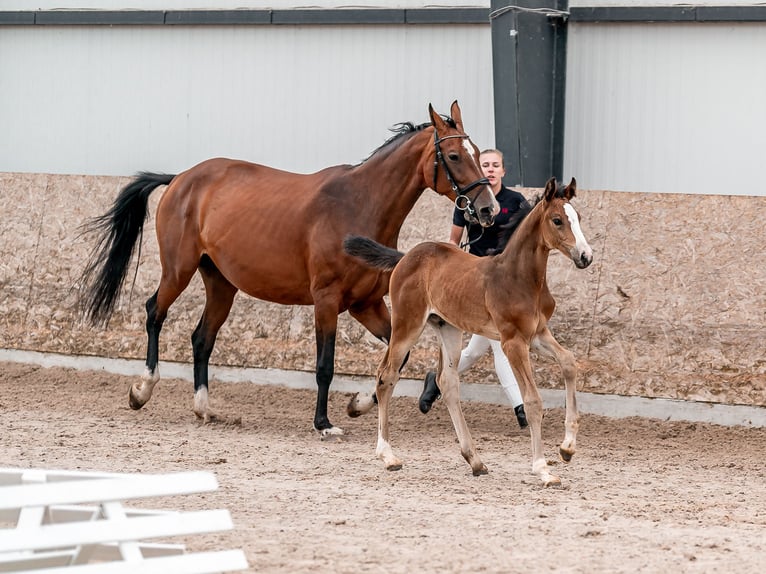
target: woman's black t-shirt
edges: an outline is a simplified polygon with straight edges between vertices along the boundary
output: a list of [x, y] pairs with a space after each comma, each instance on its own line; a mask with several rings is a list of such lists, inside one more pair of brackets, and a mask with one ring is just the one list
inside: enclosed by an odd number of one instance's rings
[[485, 256], [488, 250], [496, 250], [500, 239], [504, 231], [503, 226], [508, 223], [512, 215], [517, 212], [526, 200], [522, 194], [503, 186], [496, 196], [500, 209], [494, 220], [493, 225], [487, 228], [482, 228], [478, 223], [469, 225], [464, 216], [464, 212], [456, 208], [453, 213], [453, 224], [462, 227], [468, 226], [468, 241], [472, 242], [469, 248], [470, 253], [480, 256]]

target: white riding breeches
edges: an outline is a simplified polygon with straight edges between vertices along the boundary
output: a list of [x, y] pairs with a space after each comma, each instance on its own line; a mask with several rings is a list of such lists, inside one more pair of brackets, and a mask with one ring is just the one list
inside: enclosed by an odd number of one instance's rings
[[500, 342], [479, 335], [473, 334], [467, 346], [462, 350], [457, 373], [462, 374], [474, 364], [491, 348], [493, 353], [495, 369], [501, 385], [513, 407], [523, 404], [523, 402], [517, 381], [507, 358], [502, 349]]

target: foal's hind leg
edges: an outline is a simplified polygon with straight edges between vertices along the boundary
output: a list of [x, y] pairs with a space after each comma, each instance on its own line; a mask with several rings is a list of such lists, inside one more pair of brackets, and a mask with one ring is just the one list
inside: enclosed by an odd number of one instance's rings
[[570, 461], [575, 452], [576, 446], [576, 437], [579, 425], [576, 398], [576, 381], [577, 369], [574, 355], [558, 343], [548, 328], [543, 331], [532, 340], [532, 348], [541, 354], [554, 358], [558, 361], [565, 382], [566, 398], [565, 437], [559, 448], [561, 458], [566, 462]]
[[[385, 344], [388, 345], [391, 338], [391, 319], [389, 310], [384, 301], [381, 299], [365, 307], [353, 306], [349, 309], [349, 314], [362, 324], [368, 331]], [[347, 406], [347, 414], [351, 417], [357, 417], [370, 411], [377, 402], [377, 396], [374, 392], [354, 395]], [[405, 365], [409, 355], [404, 360]]]
[[192, 335], [192, 339], [194, 366], [194, 413], [206, 423], [217, 418], [209, 409], [208, 386], [208, 373], [209, 359], [214, 347], [217, 334], [228, 316], [237, 290], [221, 273], [209, 257], [203, 256], [198, 267], [206, 289], [206, 302], [203, 314]]

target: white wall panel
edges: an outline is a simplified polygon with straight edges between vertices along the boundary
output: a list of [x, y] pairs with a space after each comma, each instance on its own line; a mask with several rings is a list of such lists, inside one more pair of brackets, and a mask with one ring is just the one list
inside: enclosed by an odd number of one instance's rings
[[404, 26], [68, 27], [5, 27], [0, 34], [0, 171], [129, 175], [138, 170], [179, 171], [212, 156], [231, 156], [301, 172], [313, 171], [332, 164], [360, 162], [391, 135], [388, 128], [401, 121], [426, 122], [429, 101], [443, 114], [455, 98], [460, 102], [467, 130], [479, 147], [494, 145], [494, 133], [490, 26]]
[[298, 0], [34, 0], [0, 0], [0, 10], [96, 9], [105, 10], [137, 9], [146, 10], [181, 10], [204, 9], [218, 10], [231, 9], [323, 9], [346, 8], [379, 8], [398, 9], [442, 7], [477, 7], [488, 8], [491, 0], [440, 0], [436, 3], [431, 3], [420, 0], [338, 0], [314, 0], [310, 2]]
[[586, 188], [630, 191], [766, 195], [766, 191], [758, 182], [763, 178], [764, 136], [766, 121], [766, 23], [706, 24], [574, 24], [569, 25], [564, 170]]

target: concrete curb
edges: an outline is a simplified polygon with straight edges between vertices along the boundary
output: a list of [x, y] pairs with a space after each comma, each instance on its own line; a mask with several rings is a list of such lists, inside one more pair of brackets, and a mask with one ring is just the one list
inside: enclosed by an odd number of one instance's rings
[[[579, 412], [619, 418], [636, 416], [671, 421], [703, 422], [727, 426], [766, 427], [766, 407], [736, 405], [577, 392], [577, 400]], [[99, 357], [62, 355], [0, 348], [0, 361], [32, 364], [44, 367], [61, 367], [79, 370], [103, 371], [115, 374], [140, 376], [144, 370], [144, 362], [140, 360], [110, 359]], [[248, 382], [261, 385], [275, 385], [289, 388], [314, 390], [316, 386], [314, 374], [310, 372], [230, 367], [210, 365], [211, 379], [223, 382]], [[461, 399], [508, 406], [505, 394], [499, 385], [467, 383], [461, 385]], [[335, 376], [330, 390], [336, 392], [369, 392], [374, 382], [370, 377]], [[160, 362], [161, 376], [193, 381], [192, 365], [171, 362]], [[395, 396], [418, 397], [422, 389], [422, 380], [402, 379], [395, 389]], [[564, 390], [540, 389], [545, 408], [564, 408], [565, 396]]]

